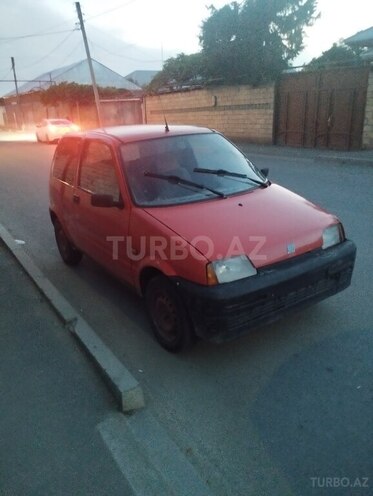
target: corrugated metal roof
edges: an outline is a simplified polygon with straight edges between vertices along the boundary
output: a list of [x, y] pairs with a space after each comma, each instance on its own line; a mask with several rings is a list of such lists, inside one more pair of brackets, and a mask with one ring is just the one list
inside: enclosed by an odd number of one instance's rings
[[352, 45], [364, 47], [368, 47], [373, 46], [373, 26], [365, 30], [360, 31], [352, 36], [348, 38], [347, 38], [343, 41], [348, 45]]
[[159, 71], [153, 70], [136, 70], [125, 76], [127, 80], [133, 81], [134, 82], [140, 86], [143, 87], [149, 84], [150, 82]]
[[[34, 79], [34, 80], [19, 86], [19, 93], [27, 93], [48, 88], [53, 83], [57, 83], [66, 82], [82, 84], [91, 84], [91, 78], [87, 58], [78, 62], [59, 68], [50, 71], [42, 74]], [[96, 82], [98, 86], [107, 87], [113, 87], [133, 91], [141, 91], [141, 87], [128, 80], [124, 77], [113, 71], [104, 65], [92, 59], [92, 63], [95, 75]], [[16, 93], [13, 91], [3, 96], [10, 96]]]

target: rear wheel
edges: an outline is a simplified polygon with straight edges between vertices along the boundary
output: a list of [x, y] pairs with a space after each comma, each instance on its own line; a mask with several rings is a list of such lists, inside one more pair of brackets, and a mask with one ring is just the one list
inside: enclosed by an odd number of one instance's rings
[[145, 295], [146, 303], [148, 311], [152, 324], [155, 337], [162, 346], [169, 351], [176, 352], [188, 349], [194, 344], [195, 336], [189, 316], [181, 299], [177, 293], [173, 284], [165, 276], [156, 276], [147, 284]]
[[75, 248], [73, 244], [69, 240], [66, 235], [60, 223], [56, 220], [54, 223], [55, 236], [58, 249], [61, 256], [64, 262], [68, 265], [73, 266], [79, 264], [83, 256], [82, 252]]

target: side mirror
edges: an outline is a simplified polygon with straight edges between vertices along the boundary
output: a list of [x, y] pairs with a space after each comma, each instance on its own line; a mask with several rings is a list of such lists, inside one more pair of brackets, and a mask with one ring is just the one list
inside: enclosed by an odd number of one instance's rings
[[264, 169], [260, 169], [260, 171], [266, 179], [268, 177], [269, 173], [269, 168], [262, 168]]
[[91, 197], [91, 205], [95, 207], [108, 208], [116, 207], [117, 208], [122, 209], [124, 208], [124, 204], [122, 198], [121, 198], [117, 201], [114, 200], [112, 195], [104, 194], [92, 194]]

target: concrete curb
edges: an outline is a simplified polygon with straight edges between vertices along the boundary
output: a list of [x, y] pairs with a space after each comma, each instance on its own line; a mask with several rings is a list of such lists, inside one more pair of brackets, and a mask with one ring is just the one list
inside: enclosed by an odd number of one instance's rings
[[39, 290], [46, 298], [63, 323], [78, 339], [108, 381], [110, 387], [119, 404], [120, 411], [125, 412], [136, 410], [145, 406], [143, 391], [138, 382], [97, 335], [89, 325], [70, 304], [50, 281], [44, 275], [20, 245], [16, 242], [8, 231], [0, 223], [0, 238], [11, 252], [32, 280]]
[[[314, 162], [320, 161], [344, 164], [369, 166], [373, 166], [373, 154], [365, 156], [351, 156], [345, 155], [316, 153], [312, 155], [307, 153], [299, 153], [298, 150], [285, 152], [282, 150], [277, 151], [272, 149], [264, 150], [265, 149], [246, 148], [245, 153], [249, 160], [251, 156], [258, 156], [276, 159], [281, 159], [291, 161], [306, 160]], [[241, 149], [245, 148], [241, 145]]]

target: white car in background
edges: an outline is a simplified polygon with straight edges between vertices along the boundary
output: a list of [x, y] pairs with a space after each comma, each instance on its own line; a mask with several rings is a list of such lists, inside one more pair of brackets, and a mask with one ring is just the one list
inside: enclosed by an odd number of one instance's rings
[[50, 143], [58, 141], [63, 135], [69, 132], [74, 131], [78, 131], [80, 130], [79, 126], [67, 119], [62, 119], [56, 118], [54, 119], [43, 119], [40, 123], [36, 125], [36, 138], [38, 142], [45, 142]]

